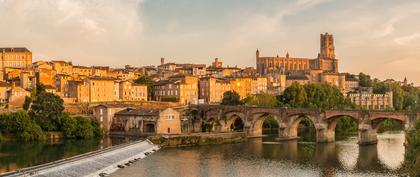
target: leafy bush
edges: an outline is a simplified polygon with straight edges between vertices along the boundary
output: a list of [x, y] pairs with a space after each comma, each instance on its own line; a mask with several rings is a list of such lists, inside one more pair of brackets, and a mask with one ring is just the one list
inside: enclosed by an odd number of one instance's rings
[[27, 113], [28, 112], [22, 111], [18, 111], [14, 113], [9, 113], [0, 115], [0, 129], [2, 133], [7, 133], [15, 135], [19, 139], [26, 141], [45, 140], [46, 138], [45, 134], [44, 133], [40, 127], [35, 121], [31, 119]]
[[95, 137], [98, 137], [102, 136], [102, 129], [100, 126], [99, 122], [90, 118], [80, 117], [82, 116], [71, 117], [66, 114], [65, 113], [62, 117], [62, 130], [66, 137], [67, 138], [87, 139]]
[[240, 99], [240, 95], [237, 92], [233, 91], [227, 91], [223, 94], [223, 98], [221, 104], [222, 105], [241, 105], [242, 103]]
[[420, 125], [420, 121], [417, 121], [415, 125], [414, 130], [406, 134], [408, 144], [407, 145], [406, 149], [405, 156], [404, 166], [409, 174], [409, 176], [420, 176]]

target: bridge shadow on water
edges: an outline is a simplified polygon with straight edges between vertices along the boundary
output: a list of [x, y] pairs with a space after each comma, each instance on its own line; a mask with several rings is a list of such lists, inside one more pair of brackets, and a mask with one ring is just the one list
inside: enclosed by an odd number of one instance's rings
[[264, 158], [290, 162], [305, 166], [312, 166], [320, 169], [323, 176], [335, 176], [337, 171], [343, 171], [363, 173], [375, 172], [380, 173], [399, 173], [403, 172], [402, 166], [404, 151], [403, 143], [404, 139], [404, 134], [400, 133], [394, 134], [380, 134], [378, 144], [372, 145], [367, 145], [359, 146], [357, 143], [357, 137], [351, 136], [339, 137], [337, 142], [327, 143], [316, 143], [314, 135], [309, 135], [312, 130], [306, 133], [302, 133], [299, 140], [276, 142], [275, 139], [276, 135], [269, 135], [265, 137], [250, 139], [249, 145], [253, 150], [254, 155], [259, 155]]

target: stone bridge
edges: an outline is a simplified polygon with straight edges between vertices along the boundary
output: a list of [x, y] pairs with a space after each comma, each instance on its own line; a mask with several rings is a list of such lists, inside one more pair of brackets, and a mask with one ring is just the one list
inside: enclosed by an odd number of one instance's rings
[[375, 144], [377, 141], [377, 131], [380, 123], [387, 119], [395, 120], [401, 122], [406, 131], [410, 130], [414, 125], [415, 120], [420, 117], [420, 113], [412, 114], [408, 114], [403, 112], [379, 111], [342, 110], [331, 110], [309, 109], [264, 107], [242, 106], [201, 105], [200, 105], [190, 105], [189, 109], [195, 121], [194, 124], [194, 131], [200, 131], [200, 127], [204, 122], [211, 126], [211, 131], [218, 132], [226, 132], [238, 130], [235, 125], [238, 121], [243, 125], [239, 131], [245, 131], [249, 137], [262, 136], [262, 127], [265, 120], [271, 115], [276, 120], [279, 126], [278, 133], [278, 140], [290, 140], [297, 139], [298, 127], [301, 120], [306, 117], [312, 122], [316, 130], [316, 142], [331, 142], [335, 141], [335, 130], [338, 120], [344, 116], [350, 117], [358, 124], [358, 132], [359, 144]]

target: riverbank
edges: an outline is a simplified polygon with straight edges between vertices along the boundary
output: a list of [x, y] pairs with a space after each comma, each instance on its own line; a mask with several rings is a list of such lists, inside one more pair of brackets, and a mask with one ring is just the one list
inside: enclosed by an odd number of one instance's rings
[[222, 144], [235, 143], [244, 142], [248, 140], [246, 133], [242, 132], [231, 132], [227, 133], [195, 133], [191, 134], [173, 135], [154, 135], [147, 138], [152, 142], [161, 146], [162, 147], [179, 147], [196, 146], [209, 145], [218, 144]]

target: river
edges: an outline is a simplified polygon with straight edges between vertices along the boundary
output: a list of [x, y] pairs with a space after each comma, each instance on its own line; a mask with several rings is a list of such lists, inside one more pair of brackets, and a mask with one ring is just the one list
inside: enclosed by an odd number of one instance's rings
[[118, 171], [112, 176], [119, 177], [144, 176], [187, 177], [194, 177], [198, 176], [209, 177], [218, 177], [227, 176], [231, 177], [248, 176], [252, 177], [259, 176], [290, 176], [294, 177], [305, 176], [374, 176], [382, 177], [387, 176], [397, 176], [402, 173], [401, 166], [404, 159], [404, 133], [384, 133], [378, 135], [378, 145], [360, 146], [357, 143], [357, 137], [349, 137], [334, 143], [320, 144], [309, 142], [297, 142], [297, 141], [278, 143], [272, 141], [272, 138], [254, 138], [244, 143], [178, 148], [168, 148], [160, 150], [149, 157], [138, 162], [124, 169]]
[[79, 140], [69, 140], [49, 141], [40, 143], [18, 142], [14, 141], [0, 142], [0, 177], [2, 173], [18, 170], [22, 168], [41, 164], [54, 161], [89, 152], [104, 148], [111, 146], [129, 142], [135, 140], [135, 139], [113, 137], [105, 137], [101, 139]]

